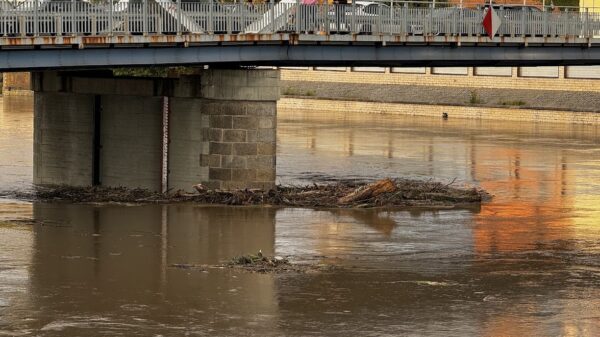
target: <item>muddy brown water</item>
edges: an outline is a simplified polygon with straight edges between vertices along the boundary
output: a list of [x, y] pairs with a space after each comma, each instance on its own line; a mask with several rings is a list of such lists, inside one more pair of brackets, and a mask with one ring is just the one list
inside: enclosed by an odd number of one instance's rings
[[[281, 183], [299, 184], [340, 179], [371, 179], [389, 176], [428, 179], [481, 186], [494, 195], [492, 202], [466, 210], [326, 210], [204, 206], [188, 204], [130, 206], [31, 203], [7, 199], [0, 199], [0, 336], [204, 336], [325, 336], [600, 336], [600, 128], [587, 126], [449, 120], [362, 114], [338, 114], [280, 111], [278, 123], [278, 178]], [[0, 190], [30, 189], [32, 172], [32, 103], [30, 98], [3, 98], [0, 105]], [[255, 274], [226, 269], [178, 269], [174, 264], [218, 264], [237, 254], [260, 251], [285, 256], [296, 262], [333, 264], [339, 267], [327, 272], [277, 274]]]

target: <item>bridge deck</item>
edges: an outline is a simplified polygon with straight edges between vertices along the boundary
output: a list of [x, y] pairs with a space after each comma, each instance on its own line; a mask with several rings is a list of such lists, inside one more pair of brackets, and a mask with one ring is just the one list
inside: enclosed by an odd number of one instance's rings
[[320, 35], [316, 34], [277, 33], [253, 34], [248, 33], [232, 34], [225, 34], [187, 33], [178, 35], [172, 34], [102, 35], [44, 36], [0, 37], [0, 45], [1, 49], [48, 48], [56, 48], [75, 47], [80, 48], [151, 47], [178, 47], [226, 45], [271, 44], [298, 45], [375, 45], [380, 46], [403, 45], [441, 45], [458, 47], [463, 46], [497, 46], [501, 45], [512, 46], [561, 46], [584, 47], [600, 47], [600, 37], [550, 36], [497, 36], [491, 39], [486, 36], [445, 36], [393, 35], [379, 34], [367, 35], [345, 34]]
[[235, 64], [256, 65], [376, 65], [401, 66], [428, 65], [444, 66], [481, 64], [500, 65], [600, 64], [600, 13], [586, 9], [565, 11], [515, 10], [497, 9], [502, 24], [493, 38], [488, 37], [481, 23], [485, 10], [454, 7], [431, 7], [390, 6], [382, 3], [360, 2], [350, 5], [302, 5], [296, 0], [284, 0], [261, 5], [189, 2], [162, 0], [145, 0], [138, 2], [103, 2], [96, 4], [80, 1], [28, 0], [21, 2], [0, 0], [0, 71], [73, 67], [107, 67], [135, 65]]

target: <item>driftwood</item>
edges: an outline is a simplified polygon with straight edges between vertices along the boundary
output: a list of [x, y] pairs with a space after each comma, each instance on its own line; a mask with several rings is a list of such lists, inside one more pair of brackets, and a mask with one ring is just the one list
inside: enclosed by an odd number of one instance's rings
[[[203, 186], [196, 186], [196, 194], [179, 191], [169, 194], [138, 189], [115, 188], [98, 186], [90, 187], [49, 186], [37, 187], [33, 191], [11, 192], [5, 195], [14, 198], [41, 201], [65, 201], [81, 203], [95, 202], [158, 203], [191, 202], [208, 204], [243, 205], [265, 205], [322, 208], [409, 207], [413, 206], [426, 207], [451, 207], [467, 204], [477, 204], [490, 197], [484, 191], [474, 188], [460, 188], [432, 181], [421, 181], [402, 179], [386, 179], [367, 184], [358, 182], [342, 181], [324, 185], [315, 184], [308, 186], [278, 186], [268, 191], [256, 190], [236, 190], [230, 191], [210, 190]], [[0, 191], [0, 197], [4, 196]]]
[[383, 193], [391, 193], [397, 190], [396, 185], [391, 179], [387, 178], [364, 186], [359, 187], [350, 193], [338, 199], [338, 203], [343, 204], [347, 204], [377, 196]]

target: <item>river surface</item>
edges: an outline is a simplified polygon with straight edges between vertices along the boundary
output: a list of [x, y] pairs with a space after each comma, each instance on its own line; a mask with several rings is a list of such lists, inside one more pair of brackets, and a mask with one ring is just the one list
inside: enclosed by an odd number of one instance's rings
[[[278, 181], [287, 184], [303, 184], [341, 179], [371, 179], [390, 176], [437, 180], [453, 184], [481, 186], [495, 196], [490, 202], [474, 209], [385, 211], [377, 210], [316, 210], [297, 208], [223, 207], [186, 204], [133, 206], [52, 204], [0, 199], [0, 336], [399, 336], [600, 336], [600, 127], [401, 117], [367, 114], [335, 114], [280, 110], [278, 122]], [[0, 191], [29, 190], [32, 179], [32, 99], [7, 97], [0, 100]], [[252, 274], [229, 269], [177, 268], [177, 264], [218, 264], [238, 254], [260, 251], [288, 257], [296, 262], [323, 263], [338, 265], [333, 271], [298, 274]]]

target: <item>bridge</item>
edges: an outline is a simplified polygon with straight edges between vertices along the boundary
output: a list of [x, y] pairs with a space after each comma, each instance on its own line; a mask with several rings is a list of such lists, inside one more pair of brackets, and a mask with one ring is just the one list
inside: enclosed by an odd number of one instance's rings
[[485, 9], [417, 2], [356, 2], [349, 5], [304, 5], [298, 0], [285, 0], [263, 4], [172, 1], [168, 0], [147, 0], [114, 3], [106, 1], [95, 4], [82, 1], [29, 0], [17, 2], [2, 0], [0, 4], [0, 67], [1, 71], [159, 65], [262, 65], [281, 66], [299, 65], [316, 66], [336, 65], [361, 66], [425, 66], [495, 65], [502, 66], [546, 65], [587, 65], [600, 64], [600, 11], [594, 8], [559, 8], [532, 11], [530, 7], [514, 8], [498, 7], [496, 11], [501, 21], [500, 27], [493, 39], [487, 36], [482, 24]]
[[[76, 186], [120, 186], [161, 191], [190, 190], [198, 182], [215, 189], [273, 188], [276, 175], [276, 102], [279, 97], [279, 70], [259, 69], [251, 66], [311, 65], [363, 66], [600, 65], [600, 13], [589, 8], [542, 10], [529, 8], [496, 8], [501, 24], [494, 37], [487, 36], [482, 24], [485, 9], [443, 6], [433, 3], [356, 2], [349, 5], [302, 5], [299, 0], [285, 0], [263, 4], [199, 2], [152, 0], [90, 3], [82, 1], [29, 0], [14, 2], [0, 0], [0, 71], [32, 71], [32, 88], [34, 92], [34, 183], [42, 185], [57, 184]], [[157, 66], [207, 66], [193, 68], [192, 73], [171, 77], [137, 77], [115, 76], [110, 67]]]

